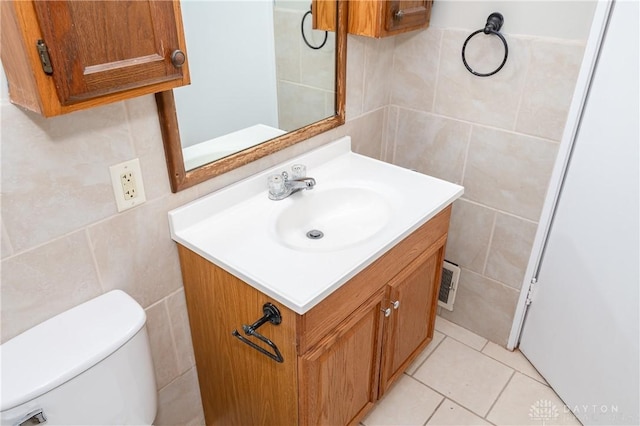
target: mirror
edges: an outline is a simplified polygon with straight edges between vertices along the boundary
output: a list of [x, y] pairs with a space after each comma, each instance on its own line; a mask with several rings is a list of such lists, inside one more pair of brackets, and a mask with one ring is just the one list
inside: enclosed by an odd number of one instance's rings
[[[311, 29], [318, 16], [307, 14], [310, 0], [196, 1], [181, 0], [192, 85], [156, 94], [156, 99], [172, 190], [176, 192], [300, 142], [344, 123], [346, 56], [346, 0], [315, 0], [314, 6], [321, 3], [334, 5], [336, 31], [328, 33], [326, 44], [320, 49], [309, 48], [303, 40], [316, 47], [322, 44], [325, 32]], [[204, 36], [197, 36], [189, 27], [207, 28]], [[244, 9], [239, 15], [226, 8], [239, 6]], [[250, 76], [250, 71], [260, 71], [258, 75]], [[261, 31], [248, 34], [259, 27]], [[304, 92], [310, 87], [317, 90]]]

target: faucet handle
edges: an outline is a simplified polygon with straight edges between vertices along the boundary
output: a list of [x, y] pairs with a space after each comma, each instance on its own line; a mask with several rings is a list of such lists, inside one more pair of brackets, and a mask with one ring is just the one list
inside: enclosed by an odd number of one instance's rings
[[286, 177], [276, 174], [268, 177], [268, 183], [269, 197], [277, 197], [281, 196], [286, 193], [286, 184], [285, 186]]
[[306, 166], [302, 164], [295, 164], [291, 166], [292, 174], [292, 179], [298, 179], [305, 178], [306, 176]]

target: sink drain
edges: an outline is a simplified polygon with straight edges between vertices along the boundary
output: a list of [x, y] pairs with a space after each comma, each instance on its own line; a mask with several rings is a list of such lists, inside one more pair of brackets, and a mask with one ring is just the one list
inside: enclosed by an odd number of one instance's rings
[[315, 239], [313, 240], [321, 239], [324, 235], [324, 233], [322, 231], [313, 229], [307, 232], [306, 235], [309, 239]]

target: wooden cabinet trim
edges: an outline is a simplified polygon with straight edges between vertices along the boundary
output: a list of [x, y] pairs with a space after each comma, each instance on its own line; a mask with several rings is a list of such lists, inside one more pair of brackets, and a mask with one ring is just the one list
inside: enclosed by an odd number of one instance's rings
[[[94, 93], [96, 97], [88, 98], [81, 96], [74, 97], [69, 105], [64, 105], [58, 95], [55, 78], [43, 72], [36, 46], [37, 39], [46, 39], [38, 20], [34, 1], [6, 0], [2, 2], [2, 48], [0, 52], [7, 77], [11, 102], [22, 107], [48, 117], [64, 114], [148, 94], [164, 91], [190, 83], [188, 62], [181, 69], [181, 77], [159, 77], [153, 80], [145, 79], [144, 66], [137, 65], [129, 68], [124, 74], [141, 81], [132, 83], [123, 79], [122, 75], [114, 79], [112, 84], [95, 74], [91, 74], [89, 79], [91, 84], [98, 87]], [[162, 3], [168, 8], [172, 8], [175, 21], [169, 24], [176, 27], [178, 43], [184, 49], [185, 43], [179, 1], [159, 2], [154, 7]], [[60, 53], [55, 51], [55, 47], [49, 45], [49, 53], [52, 57], [55, 75], [59, 67], [61, 61], [70, 61], [64, 55], [54, 60]], [[162, 52], [163, 57], [168, 58], [169, 52]], [[158, 68], [154, 62], [151, 66]]]
[[300, 352], [306, 352], [322, 337], [343, 320], [343, 318], [363, 303], [375, 292], [387, 284], [394, 276], [408, 265], [417, 257], [426, 251], [433, 253], [443, 245], [446, 239], [451, 211], [451, 206], [449, 206], [415, 231], [345, 284], [304, 315], [298, 317], [298, 344]]

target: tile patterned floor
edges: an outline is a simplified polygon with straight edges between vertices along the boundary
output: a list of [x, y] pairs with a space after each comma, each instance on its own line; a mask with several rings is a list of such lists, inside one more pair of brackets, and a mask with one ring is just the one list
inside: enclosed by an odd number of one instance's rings
[[450, 425], [580, 425], [571, 412], [566, 412], [561, 400], [519, 351], [511, 352], [457, 325], [438, 317], [434, 339], [407, 371], [361, 423], [365, 426], [391, 425], [395, 426]]

